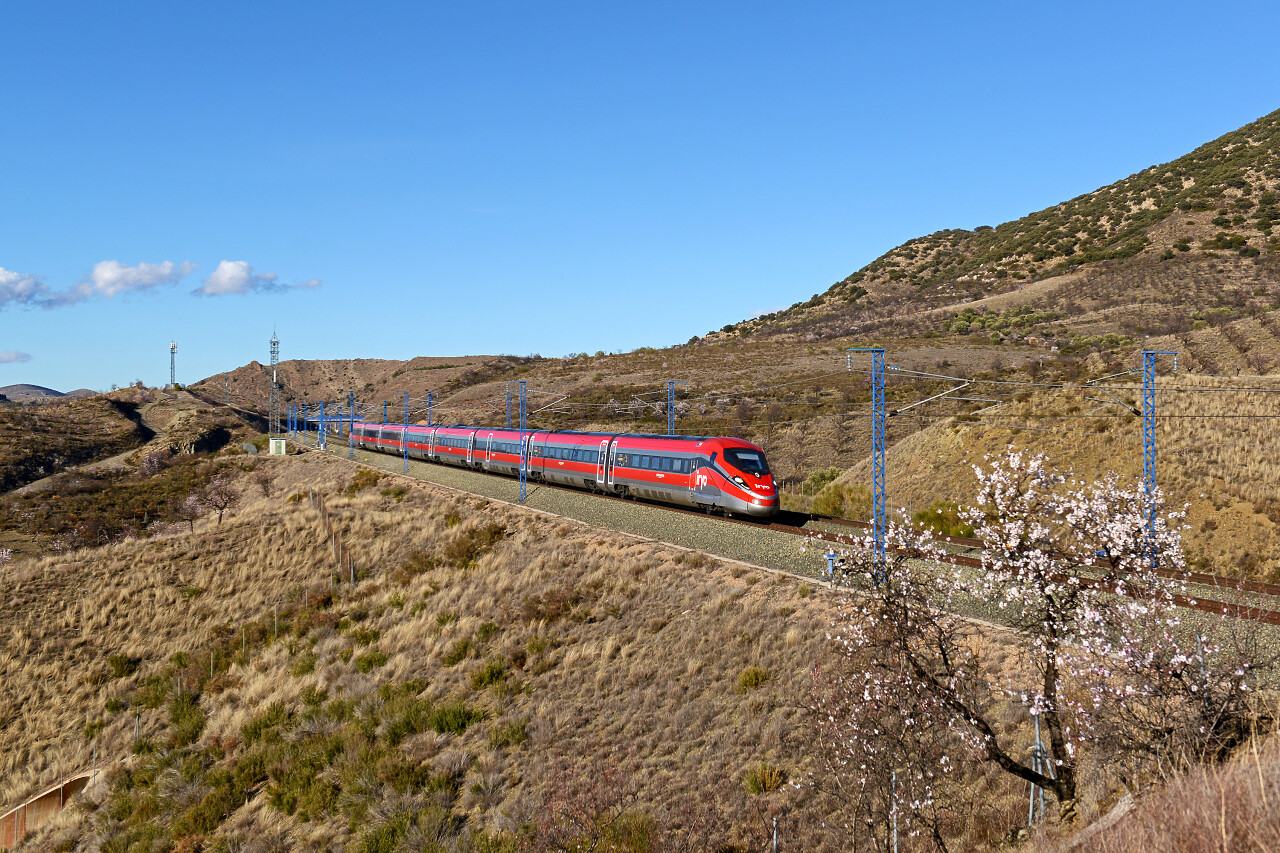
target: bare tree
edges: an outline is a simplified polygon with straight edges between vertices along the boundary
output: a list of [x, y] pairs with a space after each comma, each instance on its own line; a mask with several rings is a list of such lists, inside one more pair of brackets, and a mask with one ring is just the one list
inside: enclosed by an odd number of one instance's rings
[[241, 494], [239, 490], [225, 474], [220, 474], [203, 487], [200, 491], [200, 497], [202, 502], [211, 509], [217, 512], [219, 526], [225, 512], [235, 509], [239, 505], [241, 498]]
[[190, 532], [194, 532], [194, 521], [201, 517], [206, 509], [199, 490], [190, 494], [175, 507], [173, 514], [177, 521], [188, 523]]
[[[885, 773], [897, 768], [919, 827], [938, 829], [930, 813], [953, 768], [970, 759], [989, 764], [1055, 794], [1063, 820], [1075, 817], [1081, 747], [1086, 745], [1167, 755], [1178, 751], [1213, 756], [1237, 736], [1251, 670], [1248, 662], [1195, 639], [1180, 625], [1175, 596], [1182, 590], [1181, 512], [1162, 512], [1159, 494], [1149, 495], [1139, 483], [1124, 489], [1114, 475], [1091, 484], [1069, 481], [1049, 469], [1044, 457], [1012, 453], [977, 472], [979, 488], [974, 505], [962, 513], [985, 545], [980, 570], [945, 566], [945, 553], [926, 531], [891, 526], [888, 559], [881, 565], [864, 539], [845, 555], [851, 580], [866, 587], [838, 628], [842, 666], [818, 676], [816, 712], [823, 719], [830, 767], [881, 778], [857, 783], [868, 815], [884, 808]], [[976, 606], [1020, 632], [1002, 651], [1012, 654], [1027, 677], [1017, 681], [993, 674], [982, 629], [949, 614], [974, 611]], [[1046, 763], [1030, 762], [1000, 723], [1012, 706], [1025, 707], [1047, 734]]]

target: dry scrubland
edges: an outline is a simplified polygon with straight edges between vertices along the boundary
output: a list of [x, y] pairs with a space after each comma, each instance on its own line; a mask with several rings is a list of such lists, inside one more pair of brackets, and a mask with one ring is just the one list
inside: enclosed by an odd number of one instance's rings
[[[281, 737], [293, 743], [317, 725], [331, 736], [340, 721], [301, 721], [309, 702], [344, 703], [375, 746], [394, 722], [381, 714], [410, 697], [423, 708], [452, 708], [471, 724], [410, 724], [396, 742], [396, 765], [363, 767], [366, 799], [357, 821], [347, 801], [301, 818], [269, 806], [266, 790], [235, 810], [218, 834], [249, 839], [285, 832], [304, 848], [356, 841], [391, 822], [400, 763], [420, 769], [455, 795], [454, 811], [477, 830], [496, 831], [536, 820], [549, 792], [591, 778], [602, 761], [635, 786], [637, 810], [664, 827], [684, 823], [742, 838], [759, 836], [765, 800], [790, 801], [787, 793], [752, 798], [743, 785], [748, 773], [764, 774], [766, 788], [804, 775], [812, 764], [802, 727], [809, 666], [821, 655], [825, 607], [798, 584], [495, 504], [381, 483], [345, 498], [336, 495], [352, 471], [339, 461], [310, 456], [281, 461], [268, 498], [256, 497], [219, 527], [206, 518], [193, 534], [125, 542], [61, 559], [24, 563], [5, 576], [0, 621], [6, 628], [0, 667], [7, 688], [0, 709], [5, 802], [14, 802], [57, 776], [59, 768], [87, 766], [95, 744], [102, 765], [118, 766], [112, 785], [133, 774], [135, 785], [169, 747], [208, 751], [224, 767], [248, 751], [246, 731], [276, 704], [299, 718]], [[86, 800], [102, 807], [71, 811], [61, 825], [29, 842], [34, 850], [72, 838], [79, 847], [136, 828], [113, 797], [101, 789]], [[316, 510], [282, 497], [310, 487], [327, 492], [339, 536], [357, 555], [365, 580], [328, 589], [334, 564]], [[208, 794], [179, 762], [185, 787], [168, 778], [143, 808], [176, 814]], [[784, 813], [782, 832], [817, 826], [819, 817], [798, 802]], [[140, 714], [145, 751], [131, 757], [135, 714]], [[279, 639], [273, 642], [272, 606], [282, 610]], [[239, 657], [241, 627], [247, 624], [248, 661]], [[192, 715], [206, 719], [191, 739]], [[217, 675], [207, 680], [210, 651]]]
[[137, 410], [142, 401], [129, 389], [109, 396], [104, 395], [84, 400], [63, 400], [41, 404], [0, 404], [0, 493], [22, 486], [70, 466], [99, 459], [141, 445], [146, 439], [135, 423]]
[[[1275, 418], [1280, 382], [1274, 377], [1205, 378], [1181, 374], [1160, 377], [1157, 398], [1157, 480], [1171, 506], [1189, 505], [1185, 546], [1194, 569], [1280, 581], [1280, 469], [1274, 450], [1280, 448], [1280, 421]], [[1129, 479], [1142, 476], [1141, 419], [1125, 412], [1118, 404], [1106, 405], [1084, 398], [1103, 396], [1097, 392], [1055, 391], [1023, 396], [971, 420], [964, 418], [940, 420], [893, 443], [886, 455], [886, 477], [889, 508], [914, 514], [939, 504], [960, 503], [974, 488], [973, 466], [1011, 446], [1045, 452], [1056, 468], [1090, 481], [1112, 470]], [[865, 461], [847, 471], [827, 489], [829, 498], [845, 490], [865, 503], [864, 484], [869, 482], [869, 466]], [[1276, 387], [1277, 392], [1221, 393], [1213, 390], [1225, 386]], [[1140, 410], [1141, 388], [1132, 386], [1116, 395]], [[890, 437], [899, 425], [890, 419]]]
[[[0, 586], [0, 676], [7, 688], [0, 700], [0, 800], [9, 805], [97, 758], [111, 773], [54, 824], [29, 837], [24, 849], [127, 850], [496, 850], [553, 849], [565, 826], [595, 826], [613, 850], [762, 850], [769, 816], [778, 815], [782, 850], [844, 850], [849, 844], [823, 743], [811, 725], [811, 667], [835, 665], [826, 637], [839, 605], [827, 592], [787, 579], [519, 509], [362, 471], [338, 459], [310, 454], [258, 462], [273, 474], [263, 496], [261, 480], [244, 473], [245, 504], [219, 526], [211, 515], [191, 533], [136, 540], [11, 567]], [[945, 790], [949, 849], [995, 849], [1025, 820], [1026, 788], [993, 769], [964, 762]], [[339, 577], [320, 514], [298, 493], [325, 493], [336, 536], [356, 554], [357, 585]], [[1013, 683], [1024, 677], [1006, 635], [981, 628], [973, 637], [994, 670]], [[1097, 767], [1080, 795], [1083, 822], [1101, 816], [1121, 790], [1117, 776]], [[1029, 744], [1026, 710], [1011, 705], [998, 719], [1014, 743]], [[1276, 825], [1280, 798], [1273, 799], [1240, 818], [1264, 828]], [[1256, 773], [1280, 775], [1272, 754], [1264, 752]], [[1228, 768], [1230, 785], [1252, 785], [1249, 775]], [[933, 848], [904, 834], [903, 850]]]

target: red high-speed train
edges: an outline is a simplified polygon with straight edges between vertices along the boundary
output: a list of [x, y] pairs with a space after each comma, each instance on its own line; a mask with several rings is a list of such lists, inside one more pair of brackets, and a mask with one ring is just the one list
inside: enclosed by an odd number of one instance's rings
[[[528, 453], [527, 478], [570, 487], [740, 515], [767, 517], [779, 512], [779, 498], [763, 449], [741, 439], [563, 431], [527, 431]], [[354, 423], [351, 440], [361, 448], [515, 476], [519, 476], [521, 437], [519, 430], [478, 427]]]

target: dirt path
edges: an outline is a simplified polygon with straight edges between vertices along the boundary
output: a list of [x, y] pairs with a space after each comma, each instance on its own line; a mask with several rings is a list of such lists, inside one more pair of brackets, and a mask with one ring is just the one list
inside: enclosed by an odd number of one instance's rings
[[182, 396], [168, 396], [145, 404], [138, 410], [140, 426], [151, 433], [151, 438], [144, 444], [107, 458], [67, 468], [13, 490], [10, 494], [21, 494], [39, 491], [49, 488], [54, 477], [66, 472], [75, 471], [89, 472], [93, 471], [118, 470], [127, 467], [127, 460], [136, 453], [149, 447], [158, 446], [167, 441], [168, 431], [159, 424], [148, 417], [157, 406], [175, 406], [183, 409], [185, 404], [193, 406], [200, 404], [196, 400]]

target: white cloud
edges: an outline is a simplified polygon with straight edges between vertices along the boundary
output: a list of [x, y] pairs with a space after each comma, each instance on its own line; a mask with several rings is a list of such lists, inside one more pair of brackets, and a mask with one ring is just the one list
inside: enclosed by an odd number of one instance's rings
[[223, 260], [209, 277], [205, 279], [201, 286], [193, 291], [193, 295], [214, 296], [268, 292], [280, 292], [292, 289], [307, 289], [317, 287], [322, 283], [317, 278], [293, 285], [287, 285], [280, 282], [277, 274], [270, 272], [255, 274], [252, 267], [248, 262]]
[[49, 289], [40, 276], [14, 272], [0, 267], [0, 309], [11, 303], [26, 304], [35, 304], [40, 302]]
[[25, 352], [15, 351], [0, 351], [0, 364], [19, 363], [31, 361], [31, 356]]
[[141, 263], [135, 266], [124, 265], [114, 259], [96, 263], [92, 271], [83, 281], [68, 289], [49, 293], [38, 301], [47, 308], [69, 305], [94, 299], [110, 299], [123, 294], [148, 291], [162, 285], [176, 283], [195, 269], [195, 264], [184, 262], [178, 264], [168, 261], [155, 264]]

